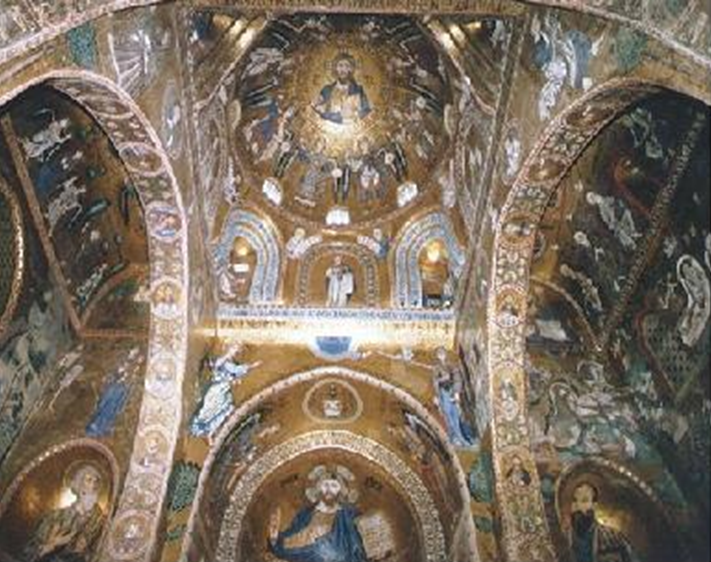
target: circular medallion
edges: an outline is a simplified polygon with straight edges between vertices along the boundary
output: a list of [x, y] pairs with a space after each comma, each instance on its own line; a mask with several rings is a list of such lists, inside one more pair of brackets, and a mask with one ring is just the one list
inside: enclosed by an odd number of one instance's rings
[[363, 402], [355, 388], [348, 383], [337, 379], [326, 379], [315, 384], [308, 392], [303, 403], [303, 411], [312, 420], [320, 423], [339, 424], [353, 423], [359, 419], [363, 410]]
[[174, 320], [180, 317], [183, 306], [183, 289], [181, 284], [176, 280], [169, 278], [164, 278], [153, 284], [151, 296], [151, 302], [153, 306], [153, 312], [159, 318], [166, 320]]
[[160, 152], [154, 147], [147, 143], [127, 142], [119, 147], [119, 156], [130, 173], [151, 177], [158, 176], [164, 172], [164, 167]]
[[147, 205], [145, 215], [149, 233], [154, 237], [164, 242], [170, 242], [176, 239], [180, 233], [182, 226], [181, 216], [179, 210], [172, 205], [162, 201], [157, 201]]
[[146, 551], [149, 546], [151, 535], [151, 513], [137, 510], [129, 510], [118, 516], [114, 523], [109, 542], [109, 550], [114, 558], [120, 560], [131, 560], [139, 557]]
[[168, 399], [173, 397], [177, 391], [175, 382], [176, 376], [176, 363], [169, 353], [162, 352], [153, 357], [151, 363], [151, 370], [152, 376], [146, 380], [146, 389], [155, 397], [161, 399]]

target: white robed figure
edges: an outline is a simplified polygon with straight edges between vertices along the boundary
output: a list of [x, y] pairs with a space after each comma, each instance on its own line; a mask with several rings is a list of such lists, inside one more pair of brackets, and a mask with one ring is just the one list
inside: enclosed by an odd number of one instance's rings
[[250, 370], [260, 365], [261, 361], [246, 366], [234, 360], [234, 355], [241, 350], [241, 344], [237, 344], [224, 355], [213, 362], [211, 366], [213, 375], [208, 387], [205, 392], [199, 407], [191, 421], [190, 429], [193, 436], [211, 438], [236, 408], [232, 392], [232, 387], [235, 382], [239, 382], [248, 374]]
[[680, 258], [677, 265], [677, 273], [678, 279], [686, 294], [687, 300], [686, 306], [677, 325], [677, 331], [683, 343], [689, 348], [694, 347], [703, 335], [711, 315], [711, 283], [701, 263], [692, 256], [687, 254]]
[[328, 286], [328, 297], [327, 304], [329, 307], [342, 308], [347, 306], [350, 299], [355, 291], [355, 281], [352, 269], [346, 264], [344, 264], [341, 256], [336, 256], [334, 263], [327, 271], [326, 275]]

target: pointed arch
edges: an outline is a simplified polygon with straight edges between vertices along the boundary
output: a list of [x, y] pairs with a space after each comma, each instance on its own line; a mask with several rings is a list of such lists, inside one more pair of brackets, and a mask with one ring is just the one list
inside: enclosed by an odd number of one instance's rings
[[[489, 391], [492, 407], [491, 428], [497, 498], [500, 508], [506, 560], [519, 561], [534, 559], [539, 562], [555, 562], [556, 555], [547, 523], [536, 464], [532, 454], [528, 428], [527, 377], [524, 369], [526, 348], [526, 322], [532, 263], [537, 232], [547, 205], [570, 169], [593, 140], [629, 106], [660, 90], [657, 86], [639, 80], [616, 79], [594, 88], [553, 120], [530, 153], [513, 186], [503, 207], [495, 234], [491, 289], [489, 296], [487, 319], [488, 341]], [[531, 484], [524, 488], [508, 485], [506, 476], [516, 463], [523, 464], [532, 477]], [[519, 515], [524, 507], [534, 524], [526, 524]]]
[[[129, 467], [124, 480], [125, 484], [108, 528], [107, 538], [100, 556], [102, 560], [121, 561], [149, 561], [158, 537], [164, 499], [182, 420], [182, 394], [187, 356], [189, 276], [187, 234], [187, 220], [182, 195], [169, 158], [154, 127], [132, 98], [109, 79], [87, 70], [61, 69], [51, 71], [0, 95], [0, 107], [36, 84], [46, 84], [62, 92], [85, 109], [105, 132], [125, 166], [137, 190], [145, 215], [149, 246], [150, 280], [150, 321], [149, 352], [145, 375], [143, 397]], [[126, 539], [127, 528], [134, 531], [130, 541]], [[159, 501], [144, 502], [146, 496]]]

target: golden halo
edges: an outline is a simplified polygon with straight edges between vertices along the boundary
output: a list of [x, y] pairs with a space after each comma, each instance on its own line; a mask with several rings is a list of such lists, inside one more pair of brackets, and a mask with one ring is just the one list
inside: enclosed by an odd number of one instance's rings
[[64, 472], [62, 480], [63, 488], [71, 490], [73, 482], [79, 472], [88, 466], [97, 472], [100, 480], [99, 494], [102, 495], [106, 492], [108, 481], [106, 472], [97, 462], [84, 459], [74, 461], [68, 465]]

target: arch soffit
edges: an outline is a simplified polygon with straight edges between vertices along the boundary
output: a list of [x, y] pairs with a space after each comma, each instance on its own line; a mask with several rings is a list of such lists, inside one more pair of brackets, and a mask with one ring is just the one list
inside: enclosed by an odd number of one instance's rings
[[[130, 96], [109, 79], [90, 71], [71, 69], [56, 69], [36, 77], [16, 88], [0, 95], [0, 107], [15, 98], [31, 87], [45, 83], [63, 92], [93, 116], [113, 144], [135, 185], [146, 215], [151, 283], [151, 327], [142, 405], [126, 482], [109, 527], [102, 560], [129, 561], [148, 560], [156, 543], [165, 493], [182, 417], [182, 390], [187, 354], [187, 334], [188, 330], [187, 299], [189, 283], [186, 217], [181, 194], [168, 155], [151, 123]], [[141, 491], [162, 499], [151, 506], [137, 504], [136, 482], [150, 482], [153, 489]], [[126, 541], [128, 528], [139, 533]], [[172, 228], [163, 228], [162, 220], [172, 220]], [[156, 477], [141, 479], [147, 472]]]
[[[533, 552], [541, 562], [554, 562], [556, 558], [547, 524], [536, 467], [530, 448], [524, 363], [526, 344], [525, 330], [531, 267], [537, 230], [548, 202], [570, 169], [593, 140], [630, 105], [662, 90], [661, 86], [635, 79], [614, 79], [593, 89], [566, 109], [553, 120], [530, 153], [506, 199], [495, 234], [491, 289], [488, 300], [488, 361], [490, 372], [489, 389], [492, 400], [492, 434], [497, 497], [501, 508], [502, 526], [507, 557], [512, 560], [529, 560]], [[506, 475], [515, 458], [521, 460], [532, 477], [531, 485], [525, 490], [507, 485]], [[533, 525], [521, 526], [516, 513], [524, 504]]]
[[406, 308], [410, 306], [422, 306], [422, 297], [419, 263], [419, 255], [427, 243], [432, 240], [441, 240], [445, 244], [451, 260], [454, 264], [455, 276], [460, 277], [465, 268], [466, 258], [466, 250], [457, 235], [453, 224], [449, 216], [440, 210], [433, 209], [423, 213], [409, 221], [398, 233], [391, 259], [391, 269], [394, 273], [394, 285], [392, 297], [392, 305], [397, 308]]
[[8, 295], [5, 303], [0, 304], [4, 308], [0, 310], [0, 339], [8, 327], [19, 304], [25, 273], [25, 250], [24, 219], [17, 195], [6, 184], [4, 179], [0, 176], [0, 198], [4, 199], [8, 208], [14, 246], [12, 253], [14, 264]]
[[[244, 418], [266, 401], [298, 385], [320, 379], [334, 376], [347, 380], [363, 383], [386, 392], [410, 408], [425, 422], [447, 452], [448, 459], [452, 464], [464, 506], [470, 503], [467, 477], [458, 459], [456, 452], [449, 441], [445, 431], [433, 416], [417, 399], [407, 392], [368, 373], [337, 366], [324, 366], [291, 375], [264, 390], [246, 402], [234, 412], [216, 436], [208, 456], [202, 468], [187, 529], [194, 529], [197, 524], [199, 511], [208, 481], [211, 475], [213, 467], [222, 449], [227, 442], [231, 434], [239, 425]], [[190, 550], [192, 540], [191, 533], [187, 532], [183, 541], [182, 556], [185, 557]], [[475, 538], [476, 534], [472, 518], [467, 518], [467, 526], [471, 536]], [[476, 541], [472, 541], [476, 560], [480, 559], [476, 550]]]

